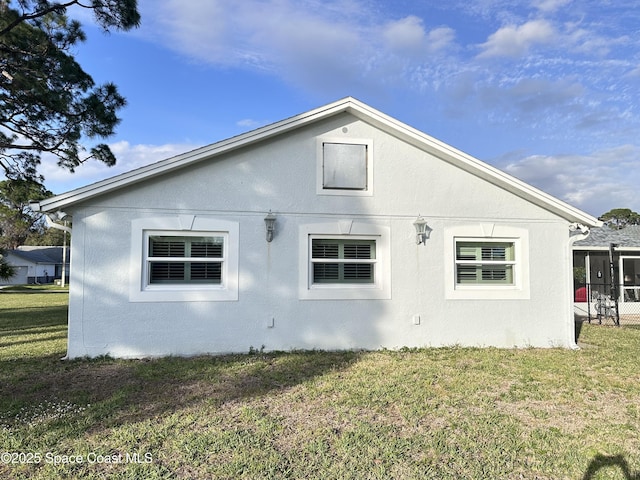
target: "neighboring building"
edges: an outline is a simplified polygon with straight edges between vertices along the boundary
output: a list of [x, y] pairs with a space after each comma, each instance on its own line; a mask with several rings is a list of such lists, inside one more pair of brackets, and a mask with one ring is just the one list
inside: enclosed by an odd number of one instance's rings
[[596, 302], [593, 301], [599, 296], [607, 296], [612, 300], [617, 299], [620, 316], [640, 316], [640, 226], [631, 225], [620, 229], [613, 229], [608, 227], [594, 228], [586, 239], [575, 242], [573, 249], [574, 285], [575, 290], [574, 297], [576, 304], [576, 313], [583, 315], [588, 315], [587, 302], [592, 304], [591, 310], [593, 315]]
[[[250, 347], [271, 350], [308, 349], [366, 349], [456, 345], [512, 347], [575, 347], [572, 294], [571, 251], [575, 230], [601, 225], [597, 219], [354, 99], [347, 98], [303, 114], [40, 202], [33, 209], [52, 214], [73, 216], [68, 356], [140, 357], [250, 351]], [[266, 224], [275, 219], [275, 231], [267, 233]], [[417, 235], [416, 227], [426, 223], [425, 235]]]
[[[38, 283], [45, 284], [51, 283], [62, 278], [63, 252], [63, 247], [55, 246], [22, 246], [12, 250], [5, 251], [5, 258], [9, 264], [15, 268], [16, 272], [14, 276], [1, 284], [5, 285], [11, 285], [34, 284]], [[69, 260], [67, 255], [66, 264], [67, 262], [66, 275], [67, 279], [69, 275]]]

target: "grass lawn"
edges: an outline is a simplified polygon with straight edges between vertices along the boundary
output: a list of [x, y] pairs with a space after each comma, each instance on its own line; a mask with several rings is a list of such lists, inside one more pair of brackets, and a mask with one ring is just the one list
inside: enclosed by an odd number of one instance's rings
[[107, 359], [61, 361], [66, 349], [66, 295], [57, 293], [15, 293], [0, 293], [0, 478], [191, 479], [463, 479], [640, 479], [640, 329], [584, 325], [580, 334], [581, 350], [515, 350], [448, 348], [390, 352], [299, 352], [130, 361]]

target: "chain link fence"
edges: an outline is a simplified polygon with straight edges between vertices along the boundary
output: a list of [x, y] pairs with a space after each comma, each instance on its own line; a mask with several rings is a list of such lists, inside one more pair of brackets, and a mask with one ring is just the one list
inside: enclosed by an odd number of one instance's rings
[[640, 286], [629, 286], [606, 283], [587, 283], [576, 286], [574, 309], [577, 316], [590, 323], [605, 324], [623, 326], [636, 325], [640, 326]]

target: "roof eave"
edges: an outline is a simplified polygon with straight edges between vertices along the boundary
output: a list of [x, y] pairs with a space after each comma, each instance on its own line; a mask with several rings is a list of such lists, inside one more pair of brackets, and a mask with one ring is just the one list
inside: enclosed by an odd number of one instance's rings
[[210, 145], [128, 172], [53, 197], [33, 204], [35, 211], [52, 212], [106, 193], [138, 183], [200, 161], [250, 145], [328, 117], [347, 112], [429, 153], [513, 193], [569, 221], [583, 224], [590, 227], [601, 226], [602, 222], [590, 215], [518, 179], [383, 113], [351, 97], [347, 97], [332, 103], [318, 108]]
[[351, 96], [333, 103], [280, 121], [173, 157], [76, 189], [55, 196], [32, 204], [34, 210], [46, 213], [60, 209], [118, 189], [126, 187], [176, 170], [188, 165], [240, 148], [245, 147], [310, 123], [317, 120], [348, 111], [351, 103], [356, 101]]
[[589, 227], [599, 227], [604, 224], [596, 218], [504, 172], [422, 132], [353, 99], [353, 103], [359, 107], [350, 111], [356, 116], [364, 112], [368, 121], [372, 121], [389, 133], [389, 126], [395, 131], [397, 136], [417, 147], [460, 168], [488, 181], [566, 219], [571, 222], [583, 224]]

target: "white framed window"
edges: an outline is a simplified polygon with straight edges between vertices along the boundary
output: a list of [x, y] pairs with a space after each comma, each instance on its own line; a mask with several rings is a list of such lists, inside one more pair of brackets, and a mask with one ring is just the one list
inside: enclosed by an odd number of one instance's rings
[[530, 299], [529, 266], [529, 253], [528, 230], [510, 225], [488, 224], [477, 224], [475, 225], [464, 225], [446, 228], [444, 233], [445, 245], [445, 265], [450, 265], [445, 270], [445, 296], [449, 299]]
[[184, 215], [177, 217], [155, 217], [132, 220], [130, 300], [134, 302], [193, 301], [230, 301], [238, 299], [238, 223], [197, 216]]
[[514, 270], [516, 266], [515, 251], [515, 242], [511, 241], [489, 240], [478, 240], [456, 239], [455, 249], [456, 285], [460, 286], [469, 285], [502, 285], [513, 286], [515, 281]]
[[375, 285], [376, 239], [364, 238], [335, 238], [323, 236], [310, 236], [311, 247], [310, 245], [311, 254], [310, 258], [311, 266], [310, 270], [311, 276], [310, 281], [311, 285]]
[[225, 244], [228, 244], [228, 234], [224, 232], [196, 232], [171, 234], [161, 231], [145, 231], [145, 247], [144, 274], [146, 287], [151, 287], [155, 285], [223, 285], [226, 279]]
[[346, 138], [319, 138], [317, 144], [317, 193], [324, 195], [342, 195], [369, 196], [373, 194], [373, 144], [371, 140]]
[[390, 270], [389, 227], [384, 225], [347, 221], [331, 223], [308, 224], [300, 227], [300, 252], [299, 259], [300, 265], [299, 298], [304, 299], [390, 299]]

